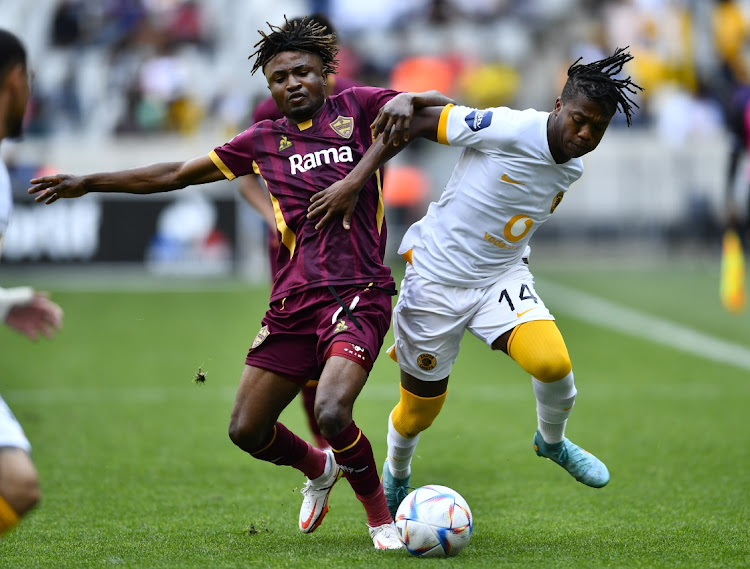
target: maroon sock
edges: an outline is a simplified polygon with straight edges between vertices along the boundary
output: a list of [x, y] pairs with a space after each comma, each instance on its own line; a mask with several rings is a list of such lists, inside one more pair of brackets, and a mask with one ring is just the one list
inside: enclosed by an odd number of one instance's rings
[[357, 495], [357, 497], [363, 505], [367, 514], [367, 522], [370, 527], [376, 527], [382, 525], [391, 523], [393, 521], [386, 501], [383, 488], [381, 483], [375, 492], [368, 496], [363, 496]]
[[282, 423], [276, 422], [271, 439], [262, 447], [258, 450], [250, 453], [254, 458], [280, 465], [288, 465], [300, 470], [307, 478], [314, 479], [324, 473], [326, 461], [326, 456], [324, 452], [314, 448], [308, 443], [290, 431]]
[[[357, 496], [361, 500], [360, 496], [372, 496], [380, 486], [380, 482], [371, 446], [366, 436], [352, 421], [342, 432], [335, 436], [326, 438], [334, 452], [336, 460]], [[367, 511], [368, 505], [363, 502]], [[368, 520], [370, 514], [368, 509]]]

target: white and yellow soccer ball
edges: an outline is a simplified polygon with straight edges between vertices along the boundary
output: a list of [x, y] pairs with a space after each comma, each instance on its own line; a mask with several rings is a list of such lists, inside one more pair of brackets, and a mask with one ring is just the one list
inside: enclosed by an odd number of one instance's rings
[[427, 485], [418, 488], [409, 494], [401, 503], [396, 513], [395, 522], [399, 535], [409, 554], [419, 557], [444, 557], [455, 556], [468, 544], [473, 528], [473, 519], [471, 511], [465, 499], [453, 489], [439, 485]]

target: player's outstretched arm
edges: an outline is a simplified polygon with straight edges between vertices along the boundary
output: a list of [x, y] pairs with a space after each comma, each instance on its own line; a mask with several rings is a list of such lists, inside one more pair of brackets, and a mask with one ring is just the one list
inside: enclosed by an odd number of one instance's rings
[[381, 108], [371, 126], [374, 138], [380, 134], [383, 135], [384, 143], [388, 144], [392, 139], [394, 146], [398, 146], [401, 142], [407, 143], [410, 135], [410, 124], [415, 110], [435, 106], [439, 107], [454, 103], [452, 99], [435, 90], [421, 93], [406, 92], [395, 96]]
[[[317, 230], [323, 227], [336, 216], [343, 214], [343, 227], [348, 230], [351, 226], [351, 217], [358, 199], [358, 193], [368, 179], [381, 165], [401, 151], [406, 145], [397, 145], [393, 135], [386, 143], [383, 136], [378, 136], [359, 162], [346, 177], [312, 196], [307, 215], [308, 219], [319, 219], [315, 226]], [[409, 123], [408, 139], [423, 137], [437, 141], [437, 130], [443, 106], [416, 109]], [[384, 107], [392, 102], [395, 98], [390, 101]]]
[[138, 168], [108, 173], [100, 173], [81, 176], [72, 176], [64, 174], [35, 178], [30, 181], [32, 185], [27, 192], [31, 194], [37, 194], [35, 201], [50, 204], [61, 198], [77, 198], [91, 192], [110, 192], [138, 194], [149, 194], [176, 190], [192, 185], [207, 183], [224, 179], [226, 178], [207, 155], [184, 162], [160, 163]]
[[35, 291], [28, 287], [16, 287], [18, 288], [4, 289], [0, 288], [0, 318], [11, 328], [23, 334], [33, 341], [41, 335], [51, 339], [57, 330], [62, 327], [63, 312], [60, 306], [50, 300], [46, 293]]

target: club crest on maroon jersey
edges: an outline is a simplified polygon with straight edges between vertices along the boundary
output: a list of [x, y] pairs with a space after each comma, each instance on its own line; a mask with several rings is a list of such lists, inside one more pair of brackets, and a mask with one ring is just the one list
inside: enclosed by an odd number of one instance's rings
[[354, 121], [353, 117], [344, 117], [339, 115], [334, 121], [330, 123], [331, 128], [340, 136], [345, 139], [350, 138], [353, 132]]

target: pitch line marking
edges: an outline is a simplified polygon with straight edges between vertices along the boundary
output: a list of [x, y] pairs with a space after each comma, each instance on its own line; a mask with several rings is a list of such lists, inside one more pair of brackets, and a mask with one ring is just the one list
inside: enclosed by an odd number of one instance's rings
[[547, 297], [552, 299], [555, 311], [598, 326], [618, 331], [636, 337], [646, 339], [706, 359], [748, 370], [750, 370], [750, 349], [740, 345], [706, 334], [685, 326], [631, 309], [563, 285], [545, 280], [542, 287]]

